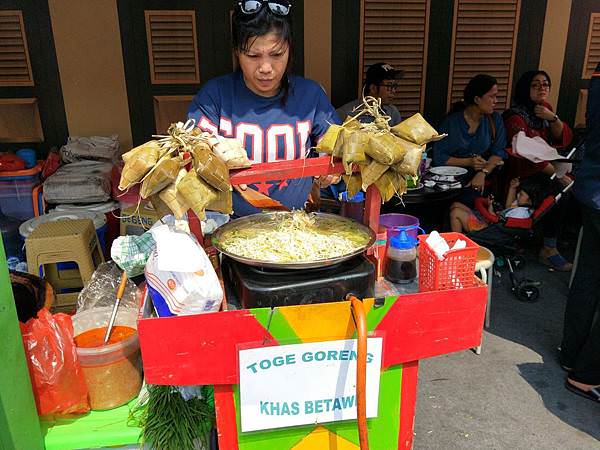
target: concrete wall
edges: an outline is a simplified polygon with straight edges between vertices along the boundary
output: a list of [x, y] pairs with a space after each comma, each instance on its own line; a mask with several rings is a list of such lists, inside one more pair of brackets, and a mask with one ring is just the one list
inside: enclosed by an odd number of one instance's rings
[[49, 5], [69, 132], [70, 135], [105, 135], [118, 134], [124, 150], [131, 148], [132, 140], [118, 18], [116, 0], [49, 0]]

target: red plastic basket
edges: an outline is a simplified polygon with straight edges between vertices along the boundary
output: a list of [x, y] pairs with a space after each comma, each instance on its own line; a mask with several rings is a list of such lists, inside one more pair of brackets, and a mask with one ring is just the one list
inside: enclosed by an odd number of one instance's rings
[[472, 287], [477, 285], [476, 279], [474, 274], [477, 256], [477, 252], [479, 247], [476, 243], [460, 233], [448, 232], [450, 233], [439, 233], [448, 243], [451, 248], [458, 239], [463, 239], [466, 243], [466, 248], [447, 252], [443, 261], [439, 260], [434, 252], [425, 241], [429, 235], [418, 235], [419, 243], [419, 292], [438, 290], [458, 289]]

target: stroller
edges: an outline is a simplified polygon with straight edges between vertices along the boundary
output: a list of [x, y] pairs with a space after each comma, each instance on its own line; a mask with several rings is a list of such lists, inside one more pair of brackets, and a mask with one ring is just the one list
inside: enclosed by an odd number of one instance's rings
[[525, 278], [520, 278], [515, 274], [515, 270], [524, 264], [524, 260], [518, 255], [519, 241], [531, 240], [534, 236], [534, 230], [536, 226], [545, 215], [558, 204], [558, 203], [573, 186], [574, 180], [568, 185], [545, 198], [529, 218], [504, 218], [488, 211], [489, 199], [481, 197], [475, 200], [475, 208], [490, 225], [484, 229], [467, 234], [470, 238], [479, 244], [488, 247], [497, 257], [496, 261], [500, 263], [505, 262], [508, 267], [512, 293], [522, 302], [534, 302], [538, 300], [540, 294], [539, 289], [541, 282]]

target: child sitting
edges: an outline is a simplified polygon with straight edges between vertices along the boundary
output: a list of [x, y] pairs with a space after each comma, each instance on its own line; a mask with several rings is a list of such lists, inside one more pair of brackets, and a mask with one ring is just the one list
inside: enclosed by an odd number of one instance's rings
[[[550, 183], [548, 178], [544, 175], [543, 177], [534, 176], [522, 181], [517, 178], [511, 180], [505, 203], [505, 209], [498, 213], [504, 218], [529, 218], [547, 196], [550, 192]], [[450, 219], [451, 231], [456, 232], [467, 233], [482, 230], [490, 225], [475, 211], [461, 203], [456, 202], [451, 205], [450, 214]], [[489, 212], [495, 214], [493, 203], [493, 198], [490, 196], [488, 207]]]

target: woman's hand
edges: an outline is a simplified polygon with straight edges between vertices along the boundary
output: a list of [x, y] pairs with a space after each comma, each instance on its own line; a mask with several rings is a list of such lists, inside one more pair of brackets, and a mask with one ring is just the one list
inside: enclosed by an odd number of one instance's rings
[[483, 192], [485, 181], [485, 174], [482, 172], [478, 172], [473, 178], [468, 185], [478, 192]]
[[319, 176], [315, 177], [315, 181], [317, 185], [321, 188], [325, 188], [333, 184], [335, 184], [339, 183], [341, 179], [341, 175], [328, 175], [324, 176]]
[[470, 158], [470, 165], [474, 170], [478, 171], [482, 169], [486, 166], [487, 162], [484, 158], [479, 155], [474, 155], [474, 156]]
[[509, 189], [513, 189], [515, 190], [519, 187], [520, 183], [520, 182], [519, 178], [512, 178], [509, 184]]
[[549, 109], [542, 105], [536, 105], [534, 108], [534, 112], [537, 117], [542, 119], [545, 120], [550, 121], [554, 119], [555, 115], [555, 113]]

